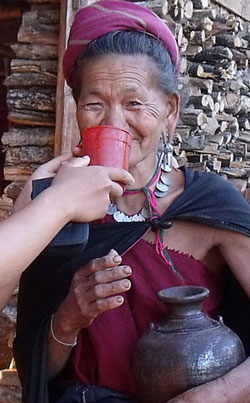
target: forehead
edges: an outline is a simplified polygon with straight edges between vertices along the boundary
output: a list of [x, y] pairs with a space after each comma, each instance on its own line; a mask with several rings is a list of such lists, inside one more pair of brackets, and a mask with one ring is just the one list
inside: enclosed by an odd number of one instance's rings
[[108, 55], [104, 55], [92, 58], [84, 62], [84, 63], [80, 68], [80, 76], [82, 84], [85, 88], [94, 85], [96, 86], [101, 85], [109, 85], [112, 83], [115, 85], [121, 85], [136, 89], [142, 87], [147, 87], [159, 89], [158, 80], [158, 69], [155, 62], [148, 56], [144, 55], [121, 55], [112, 54]]

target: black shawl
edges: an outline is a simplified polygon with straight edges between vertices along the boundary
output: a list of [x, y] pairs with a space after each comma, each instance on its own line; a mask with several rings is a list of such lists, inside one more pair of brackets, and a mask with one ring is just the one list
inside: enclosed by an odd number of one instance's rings
[[[14, 355], [23, 390], [23, 403], [49, 403], [48, 393], [49, 387], [46, 368], [47, 344], [47, 336], [51, 314], [55, 311], [67, 294], [74, 272], [93, 258], [100, 257], [107, 254], [112, 247], [121, 255], [133, 245], [151, 226], [154, 231], [163, 226], [167, 227], [170, 220], [183, 220], [199, 222], [209, 226], [236, 231], [250, 237], [250, 209], [247, 203], [235, 187], [214, 173], [203, 173], [183, 168], [186, 182], [184, 192], [177, 198], [160, 219], [149, 222], [119, 223], [105, 224], [91, 224], [87, 246], [85, 247], [84, 237], [80, 240], [83, 233], [80, 228], [87, 224], [77, 224], [76, 235], [71, 237], [70, 243], [66, 241], [63, 245], [58, 242], [48, 246], [26, 270], [21, 277], [18, 301], [17, 333], [14, 345]], [[229, 279], [224, 298], [223, 310], [225, 322], [237, 332], [243, 340], [247, 353], [250, 346], [250, 324], [247, 329], [245, 324], [250, 322], [244, 318], [250, 311], [249, 301], [233, 279]]]

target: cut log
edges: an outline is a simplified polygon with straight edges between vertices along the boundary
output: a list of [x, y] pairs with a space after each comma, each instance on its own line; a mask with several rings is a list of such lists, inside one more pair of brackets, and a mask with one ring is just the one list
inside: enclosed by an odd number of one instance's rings
[[188, 61], [188, 68], [187, 70], [190, 75], [195, 77], [206, 78], [216, 78], [221, 77], [222, 73], [223, 73], [223, 69], [220, 67], [215, 66], [206, 64], [201, 64]]
[[204, 111], [213, 111], [215, 106], [214, 107], [214, 102], [212, 97], [210, 96], [212, 95], [202, 95], [200, 96], [191, 96], [189, 100], [189, 103], [193, 105], [195, 109], [201, 109]]
[[227, 145], [227, 149], [233, 153], [234, 154], [234, 158], [236, 158], [240, 157], [244, 159], [247, 157], [247, 143], [239, 143], [241, 142], [232, 143], [232, 142]]
[[192, 31], [190, 32], [190, 36], [189, 38], [190, 42], [195, 44], [202, 45], [205, 41], [206, 37], [205, 32], [205, 30], [200, 30], [202, 31]]
[[188, 20], [192, 18], [193, 14], [193, 1], [189, 0], [186, 0], [183, 6], [184, 18], [188, 19]]
[[228, 151], [230, 152], [220, 152], [220, 153], [217, 157], [218, 160], [221, 161], [221, 167], [226, 167], [230, 168], [234, 157], [232, 152]]
[[234, 92], [227, 92], [229, 93], [225, 94], [224, 100], [224, 104], [225, 112], [229, 113], [236, 114], [241, 110], [241, 100], [238, 95]]
[[209, 4], [209, 0], [193, 0], [193, 5], [194, 9], [203, 9], [208, 8]]
[[237, 138], [239, 134], [239, 125], [237, 120], [235, 117], [235, 121], [231, 122], [228, 126], [228, 129], [235, 138]]
[[203, 158], [202, 154], [190, 153], [186, 153], [186, 158], [188, 163], [201, 163], [203, 162]]
[[26, 110], [18, 111], [14, 109], [8, 113], [8, 120], [13, 123], [15, 124], [29, 126], [47, 126], [54, 127], [55, 125], [55, 114], [43, 112], [31, 111]]
[[238, 121], [240, 129], [249, 130], [250, 130], [250, 122], [248, 118], [244, 116], [240, 116], [238, 119]]
[[180, 118], [183, 124], [186, 125], [193, 127], [201, 126], [203, 124], [207, 122], [207, 117], [205, 113], [200, 109], [185, 108], [181, 111], [181, 115]]
[[18, 43], [11, 46], [11, 47], [14, 51], [17, 58], [26, 59], [47, 60], [56, 60], [57, 58], [57, 49], [58, 49], [57, 45], [47, 45], [45, 46], [41, 44], [22, 44]]
[[193, 16], [192, 14], [193, 19], [202, 20], [204, 18], [208, 18], [212, 20], [215, 20], [216, 16], [216, 9], [214, 8], [207, 8], [209, 9], [204, 9], [198, 10], [194, 9], [193, 12]]
[[37, 73], [50, 73], [57, 74], [58, 66], [58, 62], [55, 60], [35, 60], [17, 59], [13, 59], [11, 62], [11, 71], [14, 73], [28, 73], [26, 72], [32, 73], [30, 72]]
[[188, 31], [193, 30], [198, 30], [200, 31], [204, 29], [205, 31], [206, 32], [211, 33], [211, 32], [213, 28], [213, 22], [210, 18], [206, 17], [205, 18], [199, 19], [193, 19], [189, 21], [188, 22]]
[[201, 127], [202, 131], [203, 129], [207, 134], [214, 135], [217, 130], [218, 130], [219, 126], [218, 120], [215, 118], [211, 117], [207, 117], [207, 122], [202, 124]]
[[208, 135], [206, 138], [206, 139], [210, 144], [210, 142], [213, 143], [218, 144], [220, 146], [223, 144], [224, 140], [224, 139], [223, 135]]
[[31, 146], [27, 147], [10, 147], [6, 152], [5, 160], [7, 164], [31, 164], [33, 163], [42, 164], [53, 158], [53, 148], [51, 147], [44, 147]]
[[48, 145], [53, 146], [54, 142], [54, 128], [39, 127], [33, 128], [12, 128], [7, 132], [3, 134], [2, 139], [2, 144], [7, 146], [7, 145], [12, 147], [19, 146], [33, 146], [31, 145], [40, 146], [46, 146]]
[[48, 25], [48, 26], [52, 25], [59, 26], [60, 22], [60, 5], [52, 4], [47, 3], [45, 8], [43, 4], [32, 4], [31, 8], [31, 12], [35, 13], [34, 14], [34, 21], [37, 17], [37, 22], [38, 22], [43, 25]]
[[231, 50], [227, 47], [219, 46], [214, 46], [214, 47], [206, 49], [205, 49], [194, 57], [193, 60], [196, 62], [202, 62], [206, 61], [211, 62], [217, 62], [220, 60], [225, 60], [223, 59], [232, 60], [233, 58], [233, 54]]
[[26, 73], [14, 73], [10, 75], [5, 79], [4, 84], [5, 85], [9, 87], [13, 87], [34, 86], [51, 86], [55, 87], [57, 82], [57, 76], [54, 74], [46, 72], [40, 73], [28, 73], [24, 72]]
[[[191, 44], [193, 43], [189, 42], [187, 48], [185, 52], [185, 55], [190, 58], [191, 56], [191, 58], [201, 52], [203, 48], [202, 47], [202, 46], [195, 44]], [[187, 71], [187, 67], [189, 66], [186, 66], [186, 70], [184, 71]]]
[[221, 167], [221, 161], [220, 161], [216, 158], [212, 158], [212, 159], [207, 161], [207, 167], [212, 171], [218, 174], [219, 174]]
[[21, 388], [21, 384], [17, 373], [16, 369], [5, 369], [0, 371], [0, 387], [5, 386], [9, 386], [19, 388]]
[[22, 399], [22, 393], [20, 388], [4, 386], [0, 386], [0, 403], [21, 403]]
[[[29, 11], [23, 13], [22, 24], [18, 32], [18, 41], [24, 43], [32, 43], [49, 44], [53, 44], [58, 45], [59, 24], [51, 23], [44, 24], [40, 22], [39, 15], [40, 13], [37, 11]], [[47, 18], [50, 23], [51, 18], [50, 15], [54, 18], [54, 13], [51, 13], [51, 9], [47, 9]], [[59, 10], [57, 10], [58, 16], [59, 18]]]
[[[204, 135], [202, 136], [198, 136], [190, 137], [181, 144], [181, 149], [186, 151], [191, 150], [203, 150], [205, 146], [205, 137]], [[191, 161], [194, 162], [198, 162], [198, 161]]]
[[241, 131], [239, 132], [238, 141], [240, 141], [241, 142], [250, 144], [250, 131]]
[[235, 36], [227, 34], [222, 34], [224, 35], [217, 35], [216, 38], [216, 44], [221, 46], [225, 46], [231, 48], [236, 48], [241, 47], [242, 43], [241, 39], [239, 36]]
[[182, 141], [186, 140], [189, 136], [190, 135], [191, 127], [189, 126], [177, 126], [176, 131], [176, 136], [177, 134], [181, 137]]
[[12, 181], [10, 182], [17, 181], [21, 182], [24, 181], [24, 183], [38, 166], [38, 164], [32, 164], [28, 166], [24, 166], [20, 165], [21, 166], [15, 165], [16, 166], [5, 164], [4, 169], [4, 179], [7, 181]]
[[7, 103], [10, 110], [14, 109], [19, 110], [25, 110], [49, 112], [55, 112], [55, 92], [54, 88], [47, 88], [33, 87], [28, 89], [20, 88], [22, 89], [9, 89], [7, 96]]
[[15, 181], [17, 182], [12, 182], [7, 186], [4, 189], [4, 194], [6, 194], [6, 196], [14, 201], [15, 201], [22, 190], [24, 186], [25, 182], [23, 181]]
[[195, 171], [204, 172], [206, 171], [206, 161], [202, 162], [192, 163], [187, 163], [184, 165], [188, 168], [194, 169]]
[[213, 80], [206, 79], [202, 79], [197, 77], [189, 77], [189, 82], [192, 87], [196, 87], [200, 89], [205, 91], [206, 93], [211, 94], [212, 94], [213, 90]]
[[250, 97], [248, 96], [242, 95], [240, 99], [241, 100], [241, 104], [240, 113], [242, 115], [246, 115], [250, 114]]

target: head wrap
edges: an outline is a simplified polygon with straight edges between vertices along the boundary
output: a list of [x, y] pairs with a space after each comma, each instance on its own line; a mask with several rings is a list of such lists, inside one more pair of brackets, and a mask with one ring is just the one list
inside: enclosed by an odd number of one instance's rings
[[74, 70], [76, 61], [86, 46], [92, 41], [110, 32], [125, 30], [134, 30], [150, 34], [161, 41], [165, 46], [171, 56], [172, 62], [177, 72], [179, 71], [180, 63], [180, 57], [177, 44], [173, 34], [167, 26], [157, 15], [147, 8], [130, 1], [110, 0], [104, 0], [92, 4], [82, 9], [76, 14], [70, 33], [67, 49], [65, 53], [63, 63], [64, 75], [69, 86], [72, 86], [72, 74]]

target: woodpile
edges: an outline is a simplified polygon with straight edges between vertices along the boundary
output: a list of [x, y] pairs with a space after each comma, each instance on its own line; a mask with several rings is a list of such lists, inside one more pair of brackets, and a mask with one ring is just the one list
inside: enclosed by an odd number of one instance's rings
[[22, 23], [18, 32], [17, 43], [12, 46], [15, 56], [11, 62], [11, 73], [4, 82], [8, 89], [7, 100], [9, 111], [8, 117], [11, 129], [2, 136], [2, 143], [6, 149], [4, 173], [4, 179], [11, 182], [4, 190], [4, 194], [0, 199], [0, 219], [4, 217], [11, 208], [24, 182], [37, 166], [53, 158], [55, 123], [55, 105], [58, 63], [57, 64], [58, 52], [59, 22], [60, 14], [60, 0], [29, 0], [27, 9], [23, 14]]
[[[234, 183], [242, 191], [248, 184], [249, 163], [250, 109], [249, 67], [250, 49], [250, 23], [231, 13], [216, 3], [209, 0], [151, 0], [138, 2], [155, 11], [174, 31], [182, 55], [181, 76], [179, 87], [182, 99], [181, 115], [174, 144], [174, 148], [179, 164], [206, 170], [213, 170]], [[53, 142], [55, 119], [55, 103], [57, 76], [57, 63], [59, 20], [59, 0], [29, 0], [30, 10], [25, 12], [18, 35], [18, 42], [13, 47], [16, 56], [11, 62], [11, 73], [6, 82], [8, 89], [9, 120], [13, 126], [3, 137], [2, 141], [6, 148], [6, 162], [4, 171], [5, 179], [12, 182], [5, 190], [5, 194], [0, 201], [0, 219], [11, 208], [13, 196], [17, 197], [22, 183], [38, 165], [48, 160], [53, 154]]]
[[[171, 23], [176, 35], [182, 56], [181, 73], [179, 88], [183, 99], [179, 124], [177, 128], [174, 148], [179, 164], [194, 168], [198, 170], [212, 170], [230, 181], [242, 192], [250, 183], [250, 72], [249, 68], [250, 48], [250, 23], [224, 9], [216, 3], [209, 0], [195, 0], [191, 2], [187, 0], [163, 0], [164, 8], [168, 8], [168, 12], [172, 18]], [[169, 24], [169, 16], [164, 17], [161, 13], [161, 17]]]
[[[55, 123], [55, 101], [57, 78], [58, 36], [59, 28], [60, 2], [51, 0], [27, 1], [31, 7], [25, 7], [21, 26], [18, 33], [17, 43], [12, 46], [15, 55], [11, 63], [11, 73], [4, 82], [7, 87], [7, 101], [9, 110], [8, 117], [10, 124], [9, 131], [4, 134], [1, 140], [6, 150], [5, 158], [4, 179], [11, 183], [4, 189], [4, 193], [0, 199], [0, 220], [4, 218], [12, 208], [13, 202], [17, 197], [25, 181], [37, 166], [53, 158]], [[0, 403], [21, 403], [21, 386], [15, 368], [12, 368], [12, 344], [15, 332], [16, 312], [16, 294], [0, 314]]]

